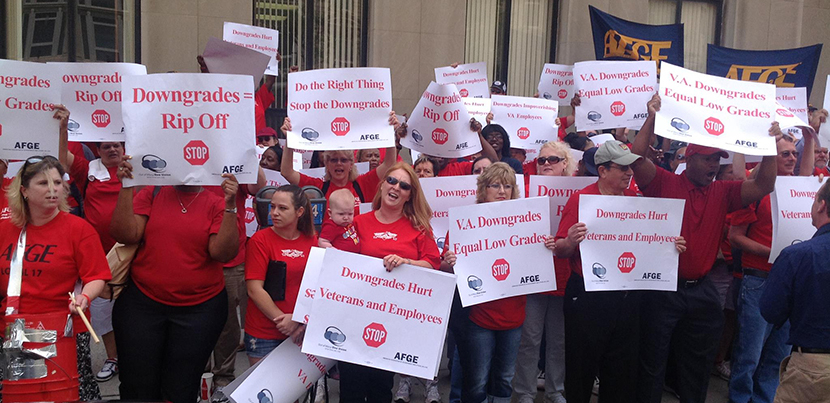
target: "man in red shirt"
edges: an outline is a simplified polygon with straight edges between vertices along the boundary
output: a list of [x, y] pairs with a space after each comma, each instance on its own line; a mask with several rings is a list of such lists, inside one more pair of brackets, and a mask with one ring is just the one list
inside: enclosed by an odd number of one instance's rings
[[[685, 199], [685, 206], [681, 234], [687, 241], [688, 251], [679, 257], [678, 290], [674, 292], [643, 292], [643, 314], [637, 394], [639, 402], [661, 402], [670, 341], [679, 347], [676, 352], [680, 376], [677, 390], [683, 402], [705, 402], [711, 367], [716, 353], [724, 319], [716, 288], [706, 275], [714, 264], [726, 215], [761, 199], [774, 189], [776, 173], [776, 157], [766, 155], [760, 164], [755, 178], [744, 181], [713, 181], [720, 167], [720, 159], [729, 155], [718, 149], [691, 144], [686, 149], [687, 170], [678, 175], [657, 167], [646, 157], [633, 164], [634, 178], [645, 196]], [[660, 96], [655, 94], [648, 104], [649, 115], [631, 148], [634, 153], [645, 157], [655, 140], [654, 129], [655, 114], [660, 108]], [[782, 136], [776, 122], [770, 130], [770, 135]]]

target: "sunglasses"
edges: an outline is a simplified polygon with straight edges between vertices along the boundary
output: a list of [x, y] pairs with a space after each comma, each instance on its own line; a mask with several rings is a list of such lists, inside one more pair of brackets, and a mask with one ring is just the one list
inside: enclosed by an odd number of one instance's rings
[[390, 176], [388, 176], [387, 178], [386, 176], [386, 181], [390, 186], [400, 185], [400, 188], [405, 191], [408, 191], [412, 189], [412, 185], [409, 183]]
[[611, 167], [611, 168], [615, 168], [623, 172], [627, 172], [631, 170], [632, 169], [630, 165], [624, 165], [626, 166], [616, 164], [612, 164]]
[[339, 158], [331, 157], [333, 158], [329, 158], [328, 162], [331, 163], [338, 163], [345, 164], [350, 162], [352, 160], [351, 159], [344, 157]]
[[792, 156], [793, 157], [798, 158], [799, 153], [796, 151], [785, 151], [779, 154], [779, 155], [784, 158], [788, 158]]
[[58, 160], [54, 157], [47, 155], [45, 156], [34, 156], [27, 159], [24, 164], [23, 169], [24, 171], [28, 166], [33, 165], [39, 163], [43, 161], [49, 161], [58, 162]]
[[509, 184], [491, 184], [486, 186], [489, 188], [498, 191], [499, 189], [503, 189], [506, 191], [512, 191], [513, 186]]
[[552, 156], [550, 157], [538, 157], [537, 160], [538, 165], [544, 165], [549, 162], [551, 165], [556, 164], [564, 160], [564, 159], [557, 156]]

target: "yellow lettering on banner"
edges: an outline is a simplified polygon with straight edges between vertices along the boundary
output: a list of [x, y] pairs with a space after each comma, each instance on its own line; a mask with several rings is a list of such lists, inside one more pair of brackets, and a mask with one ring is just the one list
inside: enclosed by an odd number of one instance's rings
[[778, 87], [795, 87], [796, 84], [784, 81], [788, 75], [794, 75], [797, 73], [796, 68], [801, 62], [795, 64], [771, 66], [756, 66], [732, 65], [727, 73], [726, 78], [734, 79], [744, 81], [750, 81], [774, 84]]
[[607, 31], [604, 38], [605, 47], [604, 58], [613, 57], [617, 57], [635, 60], [652, 60], [656, 61], [663, 60], [667, 60], [668, 56], [661, 54], [662, 50], [671, 48], [673, 41], [651, 41], [639, 39], [623, 35], [613, 29]]

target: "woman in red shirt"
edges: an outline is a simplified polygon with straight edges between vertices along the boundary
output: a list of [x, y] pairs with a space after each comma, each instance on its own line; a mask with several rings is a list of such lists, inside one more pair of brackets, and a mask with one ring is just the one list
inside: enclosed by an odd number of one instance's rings
[[311, 247], [317, 245], [309, 199], [300, 188], [294, 185], [285, 185], [278, 188], [272, 197], [270, 215], [273, 226], [260, 230], [251, 237], [247, 245], [247, 254], [245, 268], [245, 276], [249, 298], [247, 308], [244, 342], [251, 366], [256, 363], [290, 336], [296, 341], [300, 340], [305, 328], [304, 324], [292, 321], [292, 312], [297, 299], [304, 271]]
[[[412, 167], [405, 163], [400, 162], [391, 167], [374, 196], [372, 207], [374, 211], [357, 216], [354, 221], [361, 244], [361, 254], [383, 259], [383, 266], [389, 271], [402, 264], [409, 264], [426, 268], [438, 269], [440, 265], [439, 253], [430, 224], [432, 213], [427, 203], [417, 176]], [[392, 401], [392, 391], [394, 373], [350, 363], [340, 362], [340, 401], [344, 403], [366, 402], [371, 403], [388, 403]]]
[[[227, 318], [228, 298], [224, 283], [223, 264], [236, 257], [239, 246], [236, 200], [238, 184], [233, 174], [223, 174], [224, 198], [199, 186], [148, 186], [134, 196], [133, 189], [124, 187], [120, 190], [110, 229], [113, 239], [124, 244], [141, 244], [131, 264], [130, 283], [116, 301], [113, 313], [113, 322], [119, 359], [121, 399], [150, 401], [167, 400], [177, 403], [192, 403], [199, 391], [201, 375]], [[119, 165], [118, 178], [132, 177], [132, 166], [127, 156]]]

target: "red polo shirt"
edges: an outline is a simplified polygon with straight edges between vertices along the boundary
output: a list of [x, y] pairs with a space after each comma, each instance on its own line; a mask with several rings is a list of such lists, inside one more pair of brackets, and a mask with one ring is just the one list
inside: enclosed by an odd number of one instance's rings
[[472, 170], [473, 162], [450, 162], [438, 173], [437, 177], [453, 176], [457, 176], [468, 175], [472, 174]]
[[726, 215], [743, 207], [741, 197], [741, 181], [715, 181], [703, 187], [697, 187], [688, 180], [685, 172], [679, 175], [667, 171], [658, 167], [654, 179], [646, 186], [639, 186], [645, 196], [681, 199], [686, 200], [682, 224], [681, 235], [687, 240], [687, 250], [679, 256], [679, 280], [696, 280], [707, 274], [713, 265], [716, 258]]
[[[738, 226], [748, 225], [746, 236], [750, 239], [759, 243], [767, 247], [771, 247], [773, 229], [770, 196], [766, 195], [758, 204], [754, 203], [744, 208], [737, 211], [731, 215], [731, 226]], [[751, 268], [769, 272], [773, 264], [768, 263], [769, 255], [762, 256], [744, 251], [742, 254], [742, 259], [741, 263], [743, 267]]]

